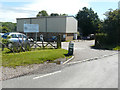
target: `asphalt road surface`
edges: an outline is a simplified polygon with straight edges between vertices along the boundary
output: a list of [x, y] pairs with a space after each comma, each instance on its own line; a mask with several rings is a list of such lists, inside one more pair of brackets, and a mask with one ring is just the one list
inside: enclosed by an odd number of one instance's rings
[[26, 76], [21, 77], [8, 80], [2, 82], [3, 86], [3, 88], [118, 88], [118, 54], [112, 56], [103, 58], [97, 60], [85, 62], [84, 63], [70, 64], [68, 62], [68, 66], [61, 70], [53, 72], [46, 74], [41, 74]]
[[[90, 47], [92, 46], [96, 43], [95, 42], [94, 40], [87, 41], [85, 40], [81, 40], [78, 42], [79, 41], [74, 42], [74, 53], [75, 59], [71, 61], [74, 61], [72, 62], [76, 61], [80, 61], [91, 58], [98, 57], [99, 58], [105, 55], [110, 55], [116, 53], [117, 53], [117, 51], [107, 50], [94, 49]], [[69, 42], [63, 42], [62, 44], [62, 48], [65, 49], [69, 50], [68, 49]]]

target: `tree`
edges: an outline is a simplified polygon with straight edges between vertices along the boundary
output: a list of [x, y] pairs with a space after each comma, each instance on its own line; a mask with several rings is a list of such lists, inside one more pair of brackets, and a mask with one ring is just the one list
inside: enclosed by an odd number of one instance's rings
[[76, 18], [78, 21], [78, 29], [80, 30], [77, 30], [81, 33], [82, 33], [83, 36], [89, 36], [87, 35], [92, 34], [96, 33], [97, 29], [98, 31], [98, 26], [100, 22], [100, 18], [99, 20], [97, 13], [94, 13], [94, 12], [91, 7], [89, 10], [87, 7], [84, 7], [81, 11], [80, 9], [77, 15], [76, 14]]
[[102, 26], [102, 28], [100, 28], [103, 33], [107, 33], [108, 37], [108, 44], [116, 44], [120, 43], [120, 38], [119, 40], [120, 36], [120, 10], [115, 10], [113, 11], [109, 11], [109, 13], [105, 16], [107, 17], [103, 23]]
[[47, 11], [43, 10], [41, 11], [37, 14], [37, 17], [44, 16], [48, 16], [48, 15]]
[[68, 16], [68, 14], [60, 14], [60, 16]]
[[4, 26], [8, 28], [10, 32], [15, 32], [16, 30], [16, 23], [8, 22], [1, 22], [2, 27], [4, 27]]
[[50, 17], [51, 16], [69, 16], [66, 14], [61, 14], [55, 13], [51, 13]]
[[0, 32], [5, 33], [10, 32], [10, 30], [5, 26], [1, 27], [3, 26], [0, 26]]
[[57, 13], [51, 13], [50, 16], [59, 16], [59, 14]]

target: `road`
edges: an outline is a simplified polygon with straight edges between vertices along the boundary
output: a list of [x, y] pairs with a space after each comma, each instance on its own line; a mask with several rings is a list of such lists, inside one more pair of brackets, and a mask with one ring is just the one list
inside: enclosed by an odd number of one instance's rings
[[113, 55], [115, 56], [112, 56], [96, 60], [97, 61], [91, 61], [82, 63], [78, 63], [73, 65], [67, 65], [69, 66], [61, 70], [50, 73], [44, 75], [40, 74], [41, 75], [36, 75], [24, 76], [19, 78], [15, 78], [10, 80], [3, 81], [3, 88], [117, 88], [118, 86], [118, 55]]

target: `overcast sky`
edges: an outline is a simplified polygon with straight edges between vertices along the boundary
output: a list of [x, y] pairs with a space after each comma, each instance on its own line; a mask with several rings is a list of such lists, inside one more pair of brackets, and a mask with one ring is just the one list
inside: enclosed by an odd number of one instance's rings
[[100, 18], [100, 19], [104, 19], [106, 17], [103, 14], [111, 8], [114, 10], [118, 8], [118, 1], [120, 0], [0, 0], [0, 23], [1, 21], [4, 22], [16, 22], [16, 18], [20, 18], [35, 17], [38, 12], [42, 10], [46, 10], [48, 13], [49, 14], [54, 13], [63, 14], [65, 13], [71, 16], [71, 15], [75, 16], [78, 12], [80, 10], [84, 7], [86, 7], [90, 8], [90, 7], [96, 12], [97, 12]]

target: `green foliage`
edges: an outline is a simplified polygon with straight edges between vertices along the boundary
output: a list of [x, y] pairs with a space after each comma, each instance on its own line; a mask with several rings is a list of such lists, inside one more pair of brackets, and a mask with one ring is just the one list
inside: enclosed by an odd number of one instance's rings
[[11, 36], [7, 36], [7, 39], [1, 38], [2, 43], [6, 45], [6, 44], [10, 43], [9, 38], [10, 40]]
[[[100, 36], [99, 38], [97, 35], [96, 42], [99, 41], [101, 45], [102, 44], [104, 46], [114, 47], [118, 45], [120, 45], [120, 10], [116, 10], [112, 11], [106, 12], [108, 13], [104, 15], [106, 15], [106, 20], [105, 18], [104, 22], [102, 22], [99, 26], [99, 32], [101, 33], [105, 33], [108, 35], [106, 37], [102, 37]], [[101, 38], [102, 38], [102, 42], [101, 39]]]
[[[39, 64], [44, 62], [48, 60], [52, 61], [59, 58], [64, 58], [68, 51], [63, 49], [45, 49], [43, 50], [39, 50], [33, 51], [23, 52], [12, 54], [14, 53], [5, 53], [5, 51], [3, 52], [2, 57], [2, 65], [5, 67], [14, 67], [19, 66], [23, 65], [21, 66], [32, 64]], [[7, 49], [6, 51], [8, 51]]]
[[66, 14], [61, 14], [55, 13], [51, 13], [50, 16], [69, 16]]
[[83, 36], [89, 36], [87, 35], [96, 33], [96, 30], [98, 30], [98, 26], [100, 22], [100, 21], [96, 12], [95, 14], [94, 12], [91, 7], [90, 9], [89, 9], [85, 7], [81, 10], [79, 10], [78, 15], [77, 13], [76, 17], [78, 21], [78, 26], [79, 32], [83, 34]]
[[48, 16], [48, 15], [47, 11], [43, 10], [41, 11], [37, 14], [37, 17], [44, 16]]
[[107, 44], [107, 40], [108, 40], [107, 34], [103, 33], [97, 33], [95, 36], [96, 41], [95, 42], [95, 46], [98, 47], [102, 47], [102, 46]]
[[51, 13], [50, 16], [59, 16], [59, 14], [57, 13]]
[[60, 14], [60, 16], [68, 16], [68, 14]]
[[113, 50], [119, 50], [120, 52], [120, 46], [116, 46], [118, 47], [113, 48]]
[[6, 39], [2, 38], [0, 38], [0, 40], [3, 42], [1, 43], [5, 45], [2, 47], [4, 49], [6, 45], [7, 48], [11, 50], [11, 52], [15, 52], [13, 53], [17, 52], [21, 52], [25, 51], [23, 52], [27, 51], [31, 51], [31, 48], [29, 43], [23, 43], [19, 44], [19, 43], [10, 42], [10, 40], [8, 40], [12, 37], [11, 36], [7, 36], [7, 38]]
[[26, 52], [27, 51], [31, 51], [31, 49], [30, 44], [26, 44], [25, 47]]
[[36, 17], [45, 16], [69, 16], [66, 14], [64, 14], [52, 13], [49, 15], [48, 15], [47, 11], [43, 10], [39, 12], [36, 16]]
[[99, 28], [100, 31], [100, 32], [105, 33], [107, 33], [108, 37], [107, 35], [108, 39], [107, 43], [109, 44], [113, 44], [116, 45], [120, 43], [120, 10], [113, 10], [115, 11], [111, 11], [106, 15], [107, 17], [103, 23], [102, 23], [100, 27], [99, 26], [100, 30]]
[[80, 36], [80, 34], [81, 33], [77, 32], [77, 36]]
[[10, 32], [10, 30], [5, 26], [1, 27], [0, 25], [0, 29], [1, 31], [0, 32], [5, 33]]
[[0, 22], [0, 23], [2, 26], [0, 28], [1, 31], [0, 32], [6, 33], [7, 32], [15, 32], [16, 30], [16, 23], [8, 22]]

